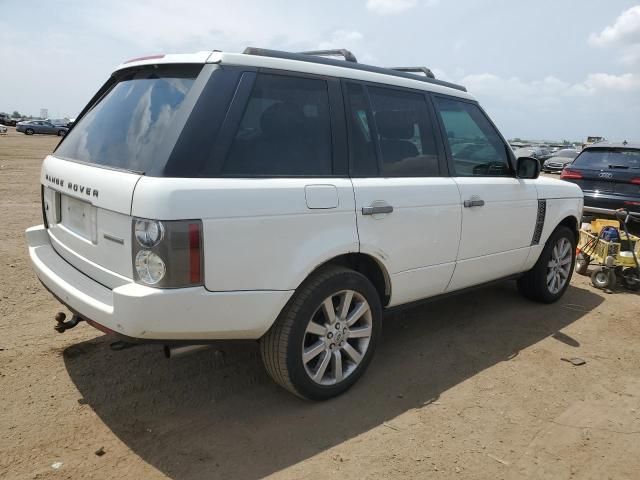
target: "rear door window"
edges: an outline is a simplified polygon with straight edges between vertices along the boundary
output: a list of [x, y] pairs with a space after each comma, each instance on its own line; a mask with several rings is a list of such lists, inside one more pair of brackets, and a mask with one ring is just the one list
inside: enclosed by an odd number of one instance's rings
[[180, 127], [175, 123], [179, 112], [202, 66], [198, 65], [166, 66], [135, 70], [123, 73], [121, 77], [105, 94], [74, 126], [57, 149], [55, 155], [64, 158], [111, 167], [146, 173], [159, 169], [167, 161], [168, 153], [164, 148], [163, 140], [167, 138], [172, 131]]
[[238, 129], [222, 169], [223, 175], [246, 176], [332, 176], [332, 141], [328, 86], [325, 80], [311, 78], [272, 74], [258, 74]]
[[443, 97], [435, 97], [436, 106], [443, 124], [455, 171], [456, 176], [511, 176], [512, 172], [506, 146], [495, 129], [478, 106], [474, 104]]
[[439, 175], [438, 155], [433, 128], [429, 115], [425, 98], [423, 94], [376, 87], [369, 87], [372, 108], [377, 130], [378, 140], [382, 159], [381, 166], [381, 175], [392, 177], [427, 177]]

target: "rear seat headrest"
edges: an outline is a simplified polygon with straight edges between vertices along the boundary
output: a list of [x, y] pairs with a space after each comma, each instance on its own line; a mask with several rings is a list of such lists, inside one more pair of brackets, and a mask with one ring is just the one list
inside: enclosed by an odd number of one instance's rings
[[414, 133], [414, 123], [408, 111], [394, 110], [382, 110], [375, 113], [376, 123], [380, 136], [387, 139], [409, 139], [413, 137]]

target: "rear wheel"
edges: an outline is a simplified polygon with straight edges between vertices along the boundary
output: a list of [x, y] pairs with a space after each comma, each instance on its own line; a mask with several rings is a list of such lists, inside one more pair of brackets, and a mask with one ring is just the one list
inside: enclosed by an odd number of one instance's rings
[[611, 269], [601, 268], [593, 272], [591, 276], [591, 281], [594, 287], [601, 289], [606, 289], [611, 288], [615, 285], [616, 277], [615, 272]]
[[64, 136], [66, 132], [63, 130], [59, 130], [57, 133], [58, 136]]
[[582, 275], [586, 275], [590, 262], [590, 257], [582, 252], [577, 254], [576, 259], [575, 269], [576, 273]]
[[634, 291], [640, 290], [640, 272], [637, 268], [631, 267], [627, 267], [622, 270], [621, 275], [622, 281], [624, 286], [628, 289]]
[[280, 385], [298, 396], [313, 400], [324, 400], [341, 394], [353, 385], [363, 374], [372, 358], [381, 328], [382, 309], [377, 291], [368, 279], [359, 273], [342, 267], [332, 266], [320, 270], [301, 285], [273, 325], [260, 342], [263, 361], [270, 376]]
[[25, 134], [28, 135], [32, 135], [34, 134], [34, 130], [30, 128], [28, 128], [25, 130]]
[[573, 232], [565, 226], [558, 226], [547, 241], [538, 260], [532, 269], [525, 273], [518, 281], [518, 288], [524, 296], [532, 300], [544, 303], [551, 303], [557, 301], [564, 293], [569, 285], [573, 271], [576, 250], [575, 245], [576, 240]]

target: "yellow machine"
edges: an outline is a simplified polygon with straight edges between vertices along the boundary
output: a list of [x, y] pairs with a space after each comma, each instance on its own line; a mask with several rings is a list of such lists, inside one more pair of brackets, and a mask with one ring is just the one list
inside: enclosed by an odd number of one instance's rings
[[[618, 276], [626, 288], [633, 290], [640, 290], [640, 268], [638, 264], [638, 256], [640, 256], [640, 238], [634, 235], [629, 234], [626, 225], [631, 218], [626, 210], [618, 212], [625, 216], [624, 220], [595, 219], [591, 223], [589, 228], [581, 228], [577, 249], [576, 272], [580, 274], [585, 275], [590, 264], [595, 264], [599, 266], [591, 275], [591, 281], [596, 288], [610, 288], [615, 286]], [[617, 231], [617, 238], [613, 239], [608, 238], [606, 234], [606, 227], [614, 227]]]

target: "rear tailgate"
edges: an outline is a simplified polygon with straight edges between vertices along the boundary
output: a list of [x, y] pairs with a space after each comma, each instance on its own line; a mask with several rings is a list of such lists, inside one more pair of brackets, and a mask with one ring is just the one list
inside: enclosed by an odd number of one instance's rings
[[48, 156], [43, 163], [41, 178], [45, 214], [49, 227], [48, 232], [54, 249], [68, 262], [79, 270], [107, 287], [114, 288], [130, 281], [133, 276], [131, 253], [131, 204], [135, 187], [141, 175], [116, 170], [98, 167]]

